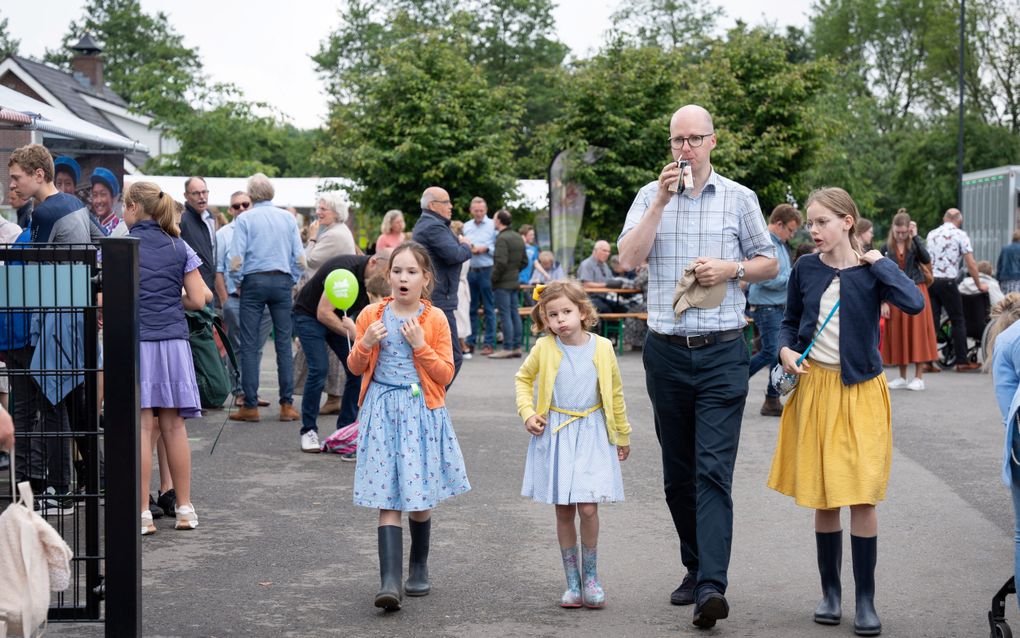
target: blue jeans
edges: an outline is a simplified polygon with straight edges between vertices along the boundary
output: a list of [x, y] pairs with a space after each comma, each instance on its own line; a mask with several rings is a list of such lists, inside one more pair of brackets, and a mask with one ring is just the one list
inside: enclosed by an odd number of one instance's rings
[[319, 403], [328, 372], [329, 365], [326, 345], [337, 355], [344, 369], [346, 378], [337, 423], [337, 430], [351, 424], [357, 419], [361, 377], [352, 374], [347, 365], [349, 350], [347, 338], [334, 332], [314, 318], [297, 312], [292, 315], [295, 329], [306, 358], [308, 371], [304, 387], [301, 410], [302, 418], [301, 435], [310, 430], [317, 430], [317, 420], [320, 408]]
[[648, 330], [643, 353], [647, 390], [652, 404], [656, 434], [661, 448], [665, 497], [681, 544], [681, 560], [687, 569], [698, 574], [697, 590], [713, 589], [725, 594], [732, 541], [733, 518], [732, 481], [748, 384], [748, 354], [745, 339], [740, 339], [691, 350], [668, 341]]
[[[240, 298], [236, 296], [229, 296], [222, 308], [222, 317], [227, 333], [228, 340], [240, 368]], [[272, 328], [272, 321], [269, 311], [265, 308], [259, 329], [258, 340], [257, 358], [261, 362], [263, 348]], [[241, 370], [232, 370], [235, 386], [232, 392], [235, 396], [242, 393], [241, 378]], [[228, 370], [232, 368], [228, 357], [226, 363]]]
[[[778, 362], [779, 342], [779, 337], [781, 326], [785, 311], [785, 306], [777, 305], [764, 305], [760, 306], [752, 306], [753, 309], [750, 314], [759, 331], [761, 348], [750, 360], [748, 374], [749, 378], [753, 376], [763, 368], [770, 372], [773, 366]], [[770, 381], [766, 383], [766, 396], [779, 398], [779, 394], [773, 387]]]
[[495, 348], [496, 328], [494, 297], [491, 279], [492, 267], [477, 268], [471, 267], [468, 274], [468, 280], [470, 291], [470, 319], [471, 333], [466, 342], [471, 346], [476, 345], [477, 337], [475, 330], [479, 305], [484, 306], [484, 344]]
[[503, 344], [505, 350], [515, 350], [521, 348], [522, 336], [522, 321], [518, 309], [519, 290], [515, 289], [504, 289], [498, 288], [494, 290], [495, 301], [501, 317], [504, 340]]
[[257, 341], [261, 319], [267, 306], [275, 329], [275, 344], [280, 403], [293, 404], [293, 365], [291, 340], [292, 330], [291, 310], [293, 280], [289, 274], [273, 273], [254, 273], [245, 275], [242, 282], [240, 304], [240, 353], [242, 377], [242, 387], [245, 397], [245, 407], [256, 409], [260, 376], [260, 360]]
[[[1015, 518], [1015, 531], [1014, 542], [1015, 546], [1014, 555], [1014, 573], [1017, 581], [1020, 582], [1020, 467], [1015, 461], [1011, 461], [1011, 489]], [[1014, 430], [1012, 440], [1012, 454], [1014, 459], [1020, 459], [1020, 433], [1015, 429], [1019, 427], [1015, 418], [1010, 425]], [[1020, 597], [1018, 597], [1018, 607], [1020, 607]]]

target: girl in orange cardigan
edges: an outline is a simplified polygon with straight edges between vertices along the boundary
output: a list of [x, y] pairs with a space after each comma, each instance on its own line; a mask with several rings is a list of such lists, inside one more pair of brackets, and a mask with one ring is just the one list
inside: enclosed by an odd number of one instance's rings
[[443, 313], [434, 309], [427, 298], [433, 284], [431, 261], [424, 247], [409, 241], [396, 248], [390, 258], [390, 283], [393, 296], [365, 308], [357, 318], [357, 340], [347, 359], [351, 373], [363, 376], [360, 398], [358, 453], [353, 492], [354, 504], [379, 509], [378, 546], [382, 587], [375, 598], [375, 606], [394, 611], [401, 606], [402, 539], [401, 512], [408, 511], [411, 540], [408, 578], [402, 591], [410, 596], [424, 596], [430, 592], [427, 564], [432, 509], [441, 501], [470, 489], [460, 448], [445, 406], [445, 387], [453, 380], [454, 370], [450, 328]]

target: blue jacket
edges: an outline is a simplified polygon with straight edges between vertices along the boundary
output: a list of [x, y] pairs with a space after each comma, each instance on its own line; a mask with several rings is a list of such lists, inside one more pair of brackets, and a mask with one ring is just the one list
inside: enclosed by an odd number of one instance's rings
[[1020, 242], [1012, 242], [1002, 247], [997, 263], [996, 278], [998, 281], [1020, 280]]
[[992, 370], [996, 399], [1003, 417], [1003, 423], [1005, 427], [1005, 441], [1002, 465], [1002, 479], [1007, 485], [1011, 485], [1011, 456], [1013, 437], [1017, 435], [1016, 415], [1020, 405], [1020, 321], [1017, 321], [1001, 332], [995, 340], [992, 358]]
[[886, 301], [896, 306], [908, 314], [915, 315], [923, 310], [925, 303], [920, 290], [899, 268], [896, 263], [884, 257], [871, 266], [864, 265], [838, 270], [825, 265], [818, 254], [804, 255], [795, 263], [789, 279], [786, 310], [780, 335], [780, 348], [788, 347], [802, 354], [815, 335], [822, 295], [836, 276], [840, 276], [839, 343], [841, 378], [844, 385], [852, 385], [874, 378], [883, 372], [883, 365], [879, 350], [879, 319], [881, 302]]
[[450, 221], [430, 210], [423, 209], [421, 216], [415, 225], [412, 234], [412, 239], [426, 248], [432, 258], [435, 283], [431, 296], [431, 301], [434, 306], [443, 310], [455, 310], [458, 304], [458, 289], [462, 264], [471, 258], [471, 251], [468, 246], [459, 242], [450, 229]]
[[187, 246], [183, 239], [171, 237], [153, 220], [142, 220], [131, 226], [130, 235], [139, 239], [139, 341], [154, 341], [189, 338], [189, 331], [181, 298], [184, 275], [184, 268], [188, 258]]

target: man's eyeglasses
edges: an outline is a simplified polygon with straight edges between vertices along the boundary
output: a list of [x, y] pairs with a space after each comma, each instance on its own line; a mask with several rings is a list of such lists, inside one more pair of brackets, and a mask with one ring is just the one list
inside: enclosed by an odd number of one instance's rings
[[452, 204], [451, 200], [447, 199], [445, 200], [434, 200], [435, 203], [444, 204]]
[[247, 209], [251, 206], [251, 202], [241, 202], [239, 203], [231, 204], [231, 210], [240, 210]]
[[689, 145], [690, 148], [696, 148], [702, 146], [706, 137], [713, 135], [715, 133], [711, 132], [703, 135], [694, 135], [686, 137], [677, 136], [669, 139], [671, 147], [678, 150], [682, 149], [685, 142]]
[[194, 197], [201, 196], [206, 196], [210, 193], [209, 192], [208, 190], [203, 190], [199, 191], [193, 191], [186, 193], [189, 195]]

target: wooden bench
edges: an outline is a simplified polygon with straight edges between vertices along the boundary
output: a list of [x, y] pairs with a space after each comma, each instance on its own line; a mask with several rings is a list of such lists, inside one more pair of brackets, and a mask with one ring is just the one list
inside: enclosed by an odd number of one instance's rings
[[[619, 354], [623, 354], [624, 341], [623, 337], [625, 320], [631, 318], [647, 322], [647, 312], [625, 312], [623, 313], [604, 313], [599, 315], [601, 321], [602, 335], [608, 338], [611, 333], [615, 333], [617, 340], [617, 349]], [[530, 349], [531, 328], [531, 313], [534, 307], [521, 307], [517, 310], [522, 318], [523, 345], [525, 350]]]

